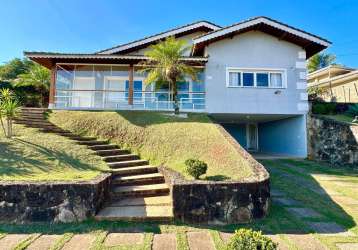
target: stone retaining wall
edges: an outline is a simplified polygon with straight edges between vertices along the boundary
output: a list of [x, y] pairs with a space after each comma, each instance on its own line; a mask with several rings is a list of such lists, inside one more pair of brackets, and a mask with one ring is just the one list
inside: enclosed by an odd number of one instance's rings
[[173, 198], [173, 208], [175, 218], [183, 222], [209, 224], [221, 224], [246, 223], [256, 219], [262, 218], [267, 214], [270, 201], [270, 186], [269, 175], [263, 166], [259, 163], [237, 143], [225, 129], [218, 124], [217, 126], [224, 136], [239, 152], [251, 165], [253, 169], [253, 174], [248, 178], [238, 181], [213, 181], [187, 180], [180, 174], [166, 167], [160, 167], [160, 172], [164, 174], [166, 181], [171, 186], [171, 194]]
[[351, 124], [337, 121], [318, 115], [311, 115], [308, 120], [308, 154], [310, 159], [321, 161], [325, 161], [337, 166], [340, 165], [347, 165], [358, 166], [358, 126]]
[[97, 211], [102, 205], [108, 193], [109, 181], [110, 181], [109, 174], [103, 174], [93, 180], [75, 183], [71, 182], [0, 182], [0, 222], [13, 223], [40, 222], [68, 222], [81, 221], [89, 217], [94, 216]]

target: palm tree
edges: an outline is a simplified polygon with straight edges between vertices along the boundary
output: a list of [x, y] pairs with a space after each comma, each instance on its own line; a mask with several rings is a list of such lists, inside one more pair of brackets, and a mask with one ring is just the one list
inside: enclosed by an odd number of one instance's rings
[[47, 96], [49, 91], [50, 83], [50, 71], [44, 67], [38, 64], [33, 64], [30, 68], [29, 72], [22, 74], [19, 75], [17, 79], [13, 81], [13, 85], [16, 87], [25, 87], [29, 86], [33, 87], [36, 91], [38, 91], [41, 96], [41, 102], [43, 106], [45, 102], [45, 96]]
[[328, 66], [335, 63], [336, 58], [337, 57], [333, 54], [318, 53], [311, 57], [308, 62], [308, 69], [309, 73]]
[[[20, 106], [18, 101], [17, 101], [16, 97], [12, 91], [8, 89], [1, 89], [0, 92], [0, 118], [2, 127], [4, 131], [4, 133], [7, 138], [11, 138], [13, 133], [12, 132], [13, 119], [18, 115]], [[7, 131], [5, 128], [3, 121], [3, 117], [6, 117], [7, 125]]]
[[187, 76], [191, 77], [194, 81], [197, 80], [197, 72], [195, 68], [184, 63], [180, 60], [191, 47], [187, 45], [185, 40], [177, 40], [173, 37], [166, 38], [166, 40], [154, 45], [150, 45], [150, 50], [145, 53], [149, 60], [141, 63], [144, 68], [140, 71], [147, 73], [145, 84], [156, 84], [157, 87], [164, 84], [169, 84], [169, 88], [171, 95], [171, 99], [174, 103], [175, 114], [179, 114], [179, 108], [177, 94], [178, 94], [177, 87], [177, 82], [185, 80], [186, 75]]

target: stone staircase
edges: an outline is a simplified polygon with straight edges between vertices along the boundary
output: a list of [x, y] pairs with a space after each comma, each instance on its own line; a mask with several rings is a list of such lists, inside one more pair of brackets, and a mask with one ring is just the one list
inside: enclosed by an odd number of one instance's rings
[[42, 132], [53, 133], [63, 136], [76, 141], [81, 145], [85, 145], [92, 150], [106, 162], [110, 168], [112, 174], [110, 196], [103, 209], [99, 211], [95, 218], [97, 220], [124, 220], [141, 221], [154, 220], [167, 221], [173, 219], [173, 211], [169, 187], [165, 182], [164, 177], [155, 166], [151, 166], [147, 160], [140, 159], [138, 155], [130, 153], [128, 150], [118, 148], [118, 146], [105, 141], [98, 140], [93, 137], [83, 137], [66, 130], [60, 128], [46, 120], [45, 115], [48, 109], [40, 108], [21, 108], [21, 115], [17, 118], [15, 122], [26, 126], [40, 129]]

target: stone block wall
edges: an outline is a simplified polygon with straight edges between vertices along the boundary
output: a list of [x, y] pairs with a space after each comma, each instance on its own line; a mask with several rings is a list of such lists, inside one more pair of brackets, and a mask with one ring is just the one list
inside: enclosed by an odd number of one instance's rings
[[53, 182], [49, 183], [45, 182], [0, 182], [0, 222], [13, 223], [42, 222], [70, 222], [81, 221], [89, 217], [94, 216], [97, 211], [102, 205], [108, 193], [109, 181], [110, 181], [109, 174], [103, 174], [94, 180], [74, 183], [75, 182]]
[[358, 167], [358, 125], [355, 125], [334, 120], [318, 115], [310, 115], [308, 118], [308, 154], [310, 159], [321, 161], [325, 161], [336, 166], [347, 165]]
[[173, 202], [173, 207], [174, 217], [182, 222], [206, 224], [221, 224], [246, 223], [256, 219], [263, 218], [268, 212], [270, 201], [270, 184], [269, 175], [265, 168], [240, 146], [222, 126], [218, 124], [217, 126], [224, 136], [250, 164], [253, 170], [253, 174], [248, 178], [237, 181], [215, 181], [193, 180], [187, 180], [180, 174], [164, 166], [160, 168], [160, 172], [164, 174], [166, 182], [170, 185]]

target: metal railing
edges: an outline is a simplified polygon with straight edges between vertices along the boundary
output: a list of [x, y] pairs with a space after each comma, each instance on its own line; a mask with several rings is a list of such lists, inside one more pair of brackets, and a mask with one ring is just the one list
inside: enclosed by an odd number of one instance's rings
[[[101, 109], [124, 110], [149, 110], [168, 111], [174, 109], [174, 102], [170, 98], [170, 92], [166, 91], [134, 91], [133, 96], [133, 104], [129, 106], [129, 95], [128, 91], [110, 90], [57, 90], [55, 97], [55, 108], [62, 109]], [[180, 110], [188, 112], [200, 112], [205, 111], [205, 92], [196, 92], [178, 91], [179, 106]]]

